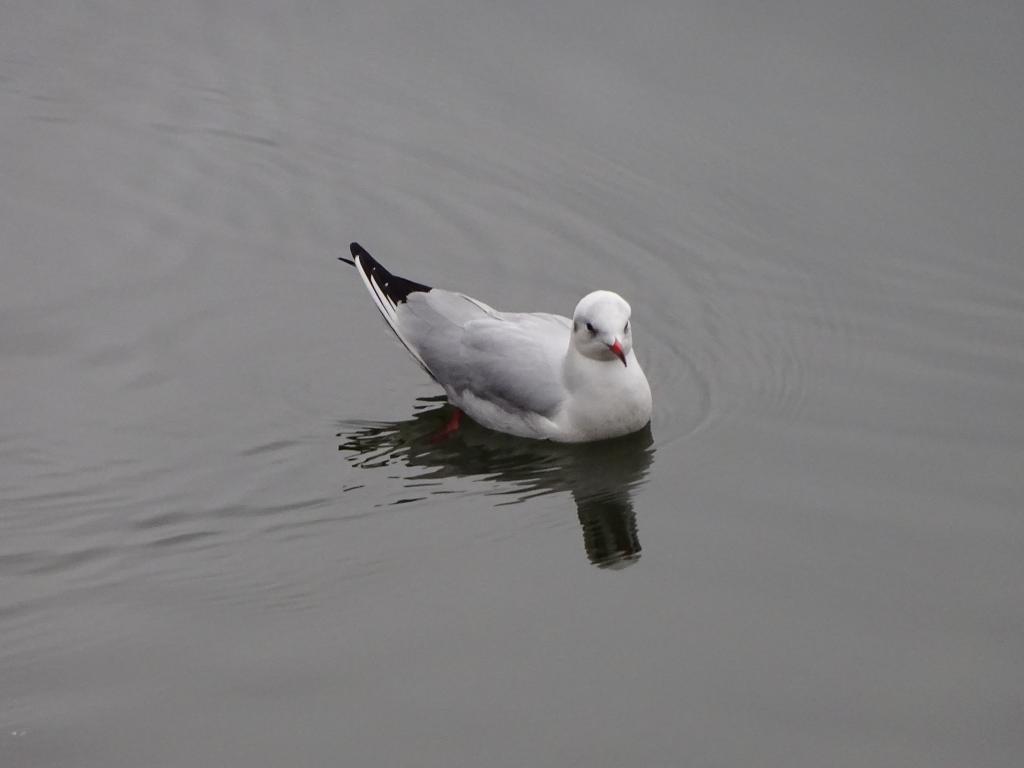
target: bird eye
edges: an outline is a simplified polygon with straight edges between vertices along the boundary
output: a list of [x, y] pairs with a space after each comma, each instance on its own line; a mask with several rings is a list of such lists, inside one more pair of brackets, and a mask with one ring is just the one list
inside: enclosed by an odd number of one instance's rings
[[592, 334], [596, 334], [596, 329], [592, 323], [587, 321], [586, 326], [587, 330]]
[[627, 321], [624, 327], [623, 332], [628, 334], [630, 327], [629, 321]]

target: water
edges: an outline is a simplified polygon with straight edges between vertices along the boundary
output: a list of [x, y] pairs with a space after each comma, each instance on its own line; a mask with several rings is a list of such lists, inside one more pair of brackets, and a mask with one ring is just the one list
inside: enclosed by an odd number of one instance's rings
[[[1017, 766], [1024, 746], [1024, 480], [1024, 46], [1024, 13], [1012, 2], [470, 4], [56, 2], [8, 4], [0, 14], [0, 581], [0, 764], [5, 766], [352, 765]], [[601, 446], [561, 447], [506, 438], [469, 425], [455, 441], [431, 441], [446, 412], [436, 389], [388, 335], [351, 268], [336, 261], [354, 238], [401, 275], [465, 291], [501, 308], [568, 313], [587, 290], [611, 287], [633, 302], [636, 349], [651, 381], [656, 407], [651, 432]]]

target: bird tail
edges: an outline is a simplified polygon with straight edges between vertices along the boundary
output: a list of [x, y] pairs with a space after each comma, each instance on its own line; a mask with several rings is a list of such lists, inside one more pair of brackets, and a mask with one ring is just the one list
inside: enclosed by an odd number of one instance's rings
[[338, 259], [356, 267], [361, 278], [382, 316], [396, 336], [422, 367], [433, 377], [423, 360], [401, 331], [397, 316], [398, 305], [407, 301], [410, 294], [416, 292], [430, 292], [431, 287], [392, 274], [379, 263], [358, 243], [352, 242], [350, 248], [353, 260], [342, 257]]

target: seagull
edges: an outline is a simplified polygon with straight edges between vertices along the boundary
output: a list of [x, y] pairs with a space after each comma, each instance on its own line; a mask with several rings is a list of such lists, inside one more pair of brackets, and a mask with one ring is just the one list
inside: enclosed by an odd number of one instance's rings
[[357, 243], [350, 244], [352, 259], [338, 258], [355, 266], [373, 301], [395, 335], [424, 370], [443, 388], [455, 413], [442, 432], [445, 437], [458, 430], [462, 413], [487, 428], [521, 437], [572, 443], [596, 441], [629, 434], [643, 429], [651, 420], [652, 400], [649, 384], [633, 350], [629, 304], [616, 293], [602, 289], [585, 295], [576, 306], [572, 319], [556, 314], [501, 312], [466, 294], [435, 288], [392, 274]]

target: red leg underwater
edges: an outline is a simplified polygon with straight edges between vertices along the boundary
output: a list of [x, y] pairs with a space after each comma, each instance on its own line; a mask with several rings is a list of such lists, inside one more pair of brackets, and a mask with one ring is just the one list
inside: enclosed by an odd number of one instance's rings
[[455, 408], [449, 420], [432, 438], [432, 442], [437, 443], [449, 438], [459, 430], [463, 414], [460, 409]]

